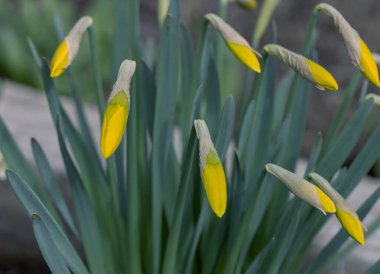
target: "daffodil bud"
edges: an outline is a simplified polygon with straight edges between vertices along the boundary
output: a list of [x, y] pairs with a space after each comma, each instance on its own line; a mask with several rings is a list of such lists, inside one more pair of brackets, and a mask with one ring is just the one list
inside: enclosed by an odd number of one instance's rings
[[328, 71], [318, 64], [307, 58], [299, 54], [293, 52], [279, 45], [275, 44], [269, 44], [264, 47], [264, 49], [268, 54], [268, 55], [276, 57], [285, 63], [299, 74], [304, 78], [313, 83], [318, 88], [322, 90], [328, 90], [335, 91], [338, 89], [338, 85], [334, 78]]
[[336, 216], [347, 233], [356, 241], [363, 246], [365, 242], [364, 236], [363, 229], [365, 229], [358, 216], [356, 213], [343, 197], [333, 188], [329, 182], [317, 173], [312, 173], [307, 176], [315, 181], [324, 192], [331, 198], [334, 203], [336, 207]]
[[248, 9], [252, 9], [256, 8], [257, 4], [257, 0], [237, 0], [237, 3], [244, 8]]
[[335, 213], [336, 209], [333, 202], [321, 189], [293, 173], [279, 166], [272, 164], [267, 164], [266, 167], [267, 172], [274, 176], [282, 182], [293, 194], [307, 203], [311, 205], [320, 210], [323, 214], [330, 213]]
[[227, 189], [225, 176], [222, 164], [212, 141], [209, 132], [208, 128], [204, 120], [195, 120], [194, 124], [199, 141], [200, 171], [203, 183], [207, 198], [212, 209], [216, 215], [220, 218], [224, 215], [226, 209], [227, 201]]
[[236, 31], [228, 24], [215, 14], [209, 13], [205, 17], [222, 36], [231, 52], [235, 55], [236, 58], [246, 66], [254, 71], [260, 73], [261, 71], [260, 64], [256, 55], [260, 56], [260, 54], [251, 48], [248, 42]]
[[358, 33], [346, 20], [339, 11], [330, 5], [325, 3], [321, 3], [315, 7], [318, 12], [322, 12], [332, 18], [336, 27], [341, 35], [343, 39], [350, 58], [353, 65], [360, 69], [361, 71], [368, 80], [376, 86], [380, 87], [379, 75], [378, 74], [378, 69], [370, 50], [364, 41], [360, 37]]
[[50, 75], [52, 78], [57, 77], [63, 73], [67, 67], [71, 65], [78, 51], [81, 39], [83, 34], [88, 27], [92, 25], [92, 19], [88, 15], [79, 19], [69, 33], [59, 45], [54, 54], [51, 63], [51, 68]]
[[372, 93], [370, 93], [366, 95], [365, 99], [368, 100], [372, 99], [373, 100], [375, 105], [378, 107], [380, 107], [380, 96], [376, 94]]
[[127, 123], [130, 106], [130, 82], [135, 70], [136, 65], [135, 61], [128, 60], [124, 60], [120, 66], [118, 76], [111, 93], [104, 111], [101, 134], [100, 145], [100, 150], [103, 157], [106, 158], [110, 157], [118, 147], [122, 139]]

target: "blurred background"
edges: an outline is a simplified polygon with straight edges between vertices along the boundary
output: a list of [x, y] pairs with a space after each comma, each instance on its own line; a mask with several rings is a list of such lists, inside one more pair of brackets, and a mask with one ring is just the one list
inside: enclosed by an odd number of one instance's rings
[[[0, 92], [3, 87], [27, 90], [28, 94], [38, 93], [42, 85], [39, 73], [28, 45], [28, 38], [32, 40], [40, 55], [50, 60], [59, 42], [79, 17], [89, 14], [94, 20], [94, 25], [103, 79], [106, 90], [110, 90], [110, 85], [114, 81], [119, 60], [112, 54], [120, 43], [113, 43], [124, 30], [115, 30], [118, 20], [123, 20], [122, 14], [125, 10], [125, 3], [121, 0], [0, 0]], [[0, 201], [0, 242], [4, 244], [0, 250], [0, 273], [48, 273], [35, 243], [29, 220], [24, 215], [9, 189], [4, 184], [0, 184]], [[298, 51], [301, 46], [307, 23], [314, 6], [321, 2], [313, 0], [281, 0], [273, 15], [278, 31], [278, 43], [294, 51]], [[324, 35], [317, 40], [318, 62], [332, 73], [341, 87], [346, 87], [355, 70], [350, 62], [340, 37], [329, 18], [319, 15], [317, 29]], [[380, 52], [380, 9], [379, 0], [327, 0], [326, 2], [337, 8], [358, 32], [372, 51]], [[334, 93], [321, 92], [315, 89], [310, 102], [306, 134], [302, 153], [307, 156], [317, 130], [324, 132], [335, 113], [336, 107], [341, 101], [341, 94], [344, 88]], [[204, 14], [218, 11], [219, 0], [182, 0], [182, 21], [190, 30], [194, 46], [198, 41]], [[159, 30], [156, 0], [141, 0], [141, 24], [142, 48], [148, 60], [155, 57], [154, 52]], [[88, 68], [90, 62], [87, 37], [82, 42], [81, 50], [71, 68], [78, 79], [80, 94], [83, 99], [90, 103], [95, 100], [95, 86], [92, 71]], [[256, 9], [248, 10], [233, 2], [228, 5], [227, 21], [249, 41], [263, 0], [258, 0]], [[70, 95], [70, 86], [67, 77], [60, 77], [56, 82], [62, 95]], [[235, 89], [227, 84], [222, 86], [224, 94], [235, 94]], [[259, 46], [259, 52], [269, 38], [267, 30]], [[279, 64], [279, 74], [283, 75], [287, 68]], [[373, 113], [373, 124], [377, 122], [380, 112]], [[369, 92], [379, 92], [376, 88], [370, 85]], [[234, 71], [229, 77], [239, 76], [239, 71]], [[32, 112], [25, 116], [33, 120]], [[0, 99], [0, 114], [3, 106]], [[380, 174], [374, 169], [372, 174]], [[22, 103], [28, 105], [28, 99]]]
[[[117, 34], [124, 31], [115, 29], [118, 20], [123, 20], [122, 14], [125, 9], [125, 3], [120, 0], [69, 0], [65, 1], [49, 0], [0, 0], [0, 77], [37, 88], [41, 88], [41, 81], [26, 39], [31, 38], [40, 54], [50, 60], [60, 40], [79, 17], [86, 14], [93, 17], [104, 84], [107, 91], [115, 78], [118, 61], [112, 54], [119, 43], [112, 43], [118, 39]], [[296, 52], [300, 48], [308, 20], [313, 8], [320, 1], [312, 0], [307, 1], [297, 0], [280, 0], [272, 18], [276, 22], [278, 31], [278, 43]], [[352, 76], [355, 69], [350, 63], [348, 56], [340, 37], [329, 18], [319, 15], [317, 30], [324, 35], [316, 41], [319, 62], [333, 74], [341, 87], [345, 87]], [[380, 36], [377, 29], [380, 24], [378, 0], [349, 1], [345, 0], [329, 0], [328, 2], [339, 10], [357, 31], [372, 51], [380, 51]], [[194, 44], [197, 43], [204, 14], [208, 12], [218, 12], [219, 0], [196, 0], [188, 1], [182, 0], [182, 21], [189, 28]], [[310, 110], [314, 119], [309, 119], [308, 128], [323, 131], [332, 117], [335, 107], [341, 100], [340, 92], [320, 95], [318, 91], [313, 93]], [[141, 0], [141, 26], [142, 46], [147, 55], [151, 55], [156, 44], [159, 30], [157, 15], [157, 0]], [[256, 9], [251, 10], [245, 9], [232, 1], [228, 6], [227, 21], [248, 39], [249, 41], [263, 0], [258, 0]], [[79, 80], [81, 97], [90, 102], [95, 100], [94, 84], [92, 71], [88, 69], [90, 59], [87, 50], [81, 50], [76, 59], [72, 70]], [[56, 80], [61, 94], [70, 94], [69, 82], [64, 76]], [[228, 81], [222, 85], [224, 94], [236, 94], [235, 87], [228, 86]], [[269, 31], [266, 31], [261, 42], [261, 47], [268, 39]], [[81, 48], [88, 48], [87, 39], [83, 39]], [[369, 92], [376, 92], [375, 88], [370, 85]], [[279, 64], [280, 70], [285, 71], [286, 67]], [[231, 77], [238, 76], [237, 72], [231, 72]], [[310, 131], [310, 138], [315, 135], [315, 131]], [[305, 145], [306, 152], [310, 142]], [[146, 60], [155, 57], [147, 56]]]

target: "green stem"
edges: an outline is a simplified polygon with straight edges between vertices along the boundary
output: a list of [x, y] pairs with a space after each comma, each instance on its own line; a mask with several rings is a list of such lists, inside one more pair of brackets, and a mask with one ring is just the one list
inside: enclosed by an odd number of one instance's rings
[[94, 30], [93, 29], [91, 25], [87, 30], [88, 32], [91, 58], [93, 69], [94, 76], [96, 87], [97, 101], [99, 113], [100, 123], [102, 122], [102, 118], [104, 110], [105, 103], [104, 96], [104, 92], [102, 82], [101, 72], [100, 67], [96, 45]]

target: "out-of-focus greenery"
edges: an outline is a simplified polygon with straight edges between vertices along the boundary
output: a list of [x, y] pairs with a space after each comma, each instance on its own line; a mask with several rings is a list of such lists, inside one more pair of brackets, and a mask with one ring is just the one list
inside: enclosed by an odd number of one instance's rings
[[[39, 78], [32, 55], [28, 46], [27, 37], [31, 38], [42, 56], [50, 60], [58, 44], [70, 27], [70, 23], [76, 19], [79, 13], [85, 13], [97, 19], [95, 23], [96, 38], [102, 52], [99, 55], [102, 75], [105, 83], [109, 83], [111, 61], [109, 54], [112, 44], [113, 35], [118, 7], [118, 0], [107, 1], [97, 0], [89, 1], [81, 7], [73, 1], [43, 0], [0, 0], [0, 77], [6, 78], [37, 87], [42, 89], [42, 84]], [[88, 51], [81, 51], [76, 60], [76, 65], [73, 69], [79, 84], [81, 96], [87, 100], [94, 100], [93, 85], [93, 75], [89, 69], [90, 64]], [[70, 87], [67, 79], [59, 79], [60, 86], [59, 93], [69, 94]], [[82, 39], [83, 47], [88, 47], [88, 39]]]

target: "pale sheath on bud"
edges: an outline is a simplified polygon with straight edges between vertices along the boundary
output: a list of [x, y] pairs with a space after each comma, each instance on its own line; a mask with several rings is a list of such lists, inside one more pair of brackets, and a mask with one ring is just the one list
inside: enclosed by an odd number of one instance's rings
[[312, 173], [307, 176], [315, 181], [324, 192], [331, 198], [334, 203], [336, 207], [336, 216], [347, 233], [356, 241], [363, 246], [365, 242], [363, 230], [365, 228], [361, 222], [357, 214], [342, 196], [333, 188], [329, 182], [317, 173]]
[[103, 157], [106, 158], [110, 157], [115, 151], [119, 145], [122, 139], [127, 123], [130, 106], [130, 83], [136, 67], [136, 61], [124, 60], [120, 67], [117, 79], [114, 85], [105, 108], [103, 117], [101, 134], [100, 145], [100, 150]]
[[204, 120], [195, 120], [194, 124], [199, 141], [200, 171], [204, 186], [207, 198], [212, 209], [216, 215], [220, 218], [224, 215], [226, 209], [227, 203], [227, 189], [225, 176], [222, 164], [212, 141], [209, 132], [208, 128]]
[[376, 86], [380, 88], [380, 83], [379, 79], [378, 70], [376, 63], [368, 47], [364, 41], [360, 37], [358, 33], [345, 19], [340, 12], [330, 5], [325, 3], [321, 3], [314, 8], [319, 12], [322, 12], [329, 16], [333, 20], [336, 27], [340, 33], [343, 39], [350, 58], [353, 65], [360, 69], [364, 76], [372, 83]]
[[272, 164], [267, 164], [266, 167], [267, 172], [274, 176], [282, 182], [293, 194], [307, 203], [311, 205], [320, 210], [323, 214], [330, 213], [335, 213], [336, 209], [333, 202], [321, 189], [316, 186], [293, 173], [279, 166]]
[[251, 48], [248, 42], [236, 31], [228, 24], [215, 14], [209, 13], [205, 17], [222, 36], [231, 52], [235, 55], [236, 58], [246, 66], [254, 71], [260, 73], [261, 71], [260, 64], [256, 55], [260, 56], [260, 54]]
[[378, 107], [380, 107], [380, 96], [376, 94], [372, 93], [370, 93], [366, 95], [365, 99], [368, 100], [372, 99], [373, 100], [375, 105]]
[[78, 51], [81, 39], [83, 34], [88, 27], [92, 25], [92, 19], [88, 15], [79, 19], [69, 33], [59, 45], [54, 54], [51, 62], [50, 75], [52, 78], [57, 77], [63, 73], [67, 67], [71, 65]]
[[276, 57], [285, 63], [299, 74], [304, 78], [313, 83], [318, 88], [322, 90], [328, 90], [335, 91], [338, 89], [338, 85], [336, 81], [332, 75], [328, 71], [318, 64], [307, 58], [299, 54], [293, 52], [279, 45], [275, 44], [267, 44], [264, 48], [268, 55]]
[[237, 0], [237, 3], [244, 8], [248, 9], [252, 9], [256, 8], [257, 4], [257, 0]]

